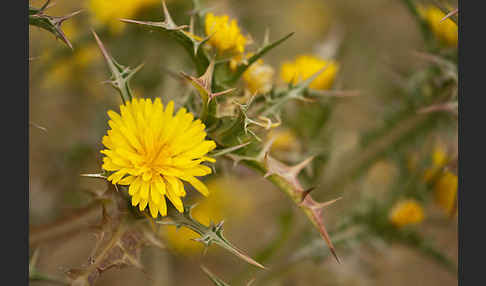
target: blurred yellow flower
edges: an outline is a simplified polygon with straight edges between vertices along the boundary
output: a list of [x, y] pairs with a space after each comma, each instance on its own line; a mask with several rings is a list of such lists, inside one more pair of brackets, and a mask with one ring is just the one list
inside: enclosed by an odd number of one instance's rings
[[88, 5], [87, 9], [93, 16], [97, 23], [108, 26], [108, 27], [112, 33], [118, 33], [122, 31], [125, 25], [118, 19], [123, 18], [132, 18], [143, 8], [156, 4], [160, 4], [160, 0], [89, 0], [87, 4]]
[[445, 146], [442, 144], [438, 144], [434, 149], [432, 155], [432, 167], [429, 168], [425, 170], [424, 175], [424, 179], [427, 183], [428, 182], [447, 164], [448, 160], [448, 158]]
[[274, 140], [272, 144], [271, 149], [277, 151], [288, 151], [296, 148], [299, 146], [299, 142], [294, 132], [293, 133], [291, 129], [284, 128], [286, 129], [280, 128], [278, 129], [271, 129], [268, 134], [268, 138], [272, 139], [273, 138]]
[[[241, 219], [249, 212], [251, 204], [248, 197], [240, 196], [236, 193], [239, 191], [245, 191], [238, 188], [243, 184], [235, 178], [216, 178], [207, 181], [207, 186], [211, 193], [208, 197], [198, 203], [192, 210], [192, 216], [202, 224], [209, 226], [210, 222], [217, 223], [224, 219]], [[200, 253], [203, 249], [202, 243], [193, 240], [200, 236], [186, 227], [182, 227], [178, 229], [174, 226], [168, 225], [166, 228], [165, 236], [169, 247], [177, 252], [190, 255]]]
[[183, 204], [181, 198], [186, 195], [182, 180], [188, 182], [198, 191], [206, 197], [209, 193], [208, 188], [195, 177], [211, 174], [211, 168], [200, 164], [205, 161], [214, 162], [215, 160], [205, 155], [216, 147], [214, 141], [206, 140], [205, 126], [199, 119], [194, 121], [194, 116], [184, 108], [180, 108], [174, 117], [174, 102], [170, 101], [165, 109], [158, 97], [153, 103], [151, 99], [134, 99], [120, 106], [121, 115], [113, 111], [107, 111], [110, 119], [108, 123], [111, 128], [103, 138], [102, 143], [107, 149], [100, 151], [104, 155], [102, 168], [107, 171], [113, 172], [108, 178], [113, 184], [128, 185], [133, 207], [138, 205], [141, 212], [148, 206], [151, 214], [155, 219], [160, 211], [161, 216], [165, 216], [167, 212], [165, 197], [167, 197], [179, 212], [183, 212]]
[[326, 68], [317, 78], [313, 80], [309, 87], [314, 89], [325, 90], [329, 89], [332, 85], [339, 69], [338, 63], [332, 60], [323, 60], [311, 55], [301, 55], [296, 58], [294, 62], [286, 61], [281, 65], [281, 78], [288, 83], [297, 84], [307, 79], [325, 67]]
[[456, 206], [458, 183], [458, 177], [453, 173], [446, 171], [437, 181], [434, 186], [435, 200], [439, 205], [447, 214], [452, 215], [457, 210]]
[[75, 21], [69, 20], [71, 21], [67, 21], [63, 22], [62, 29], [63, 33], [64, 32], [68, 39], [73, 39], [79, 36], [79, 28], [76, 26]]
[[205, 20], [205, 31], [207, 36], [210, 36], [208, 43], [212, 46], [217, 49], [219, 53], [223, 53], [227, 52], [233, 54], [240, 54], [244, 52], [245, 46], [247, 42], [247, 38], [242, 35], [235, 19], [229, 20], [229, 15], [216, 16], [211, 13], [207, 13]]
[[79, 72], [77, 71], [83, 70], [92, 63], [99, 59], [101, 56], [97, 47], [95, 44], [89, 44], [74, 50], [72, 56], [59, 60], [52, 59], [48, 53], [45, 57], [45, 61], [55, 61], [52, 67], [47, 73], [47, 74], [43, 80], [43, 85], [48, 88], [61, 83], [76, 79], [78, 79]]
[[424, 211], [422, 207], [416, 200], [412, 199], [408, 199], [399, 202], [395, 204], [391, 210], [389, 215], [389, 219], [394, 226], [400, 227], [411, 224], [416, 224], [422, 222], [424, 218]]
[[[285, 12], [285, 24], [289, 27], [286, 29], [291, 29], [299, 34], [299, 37], [316, 38], [322, 38], [328, 31], [334, 21], [333, 18], [334, 14], [329, 5], [329, 2], [325, 1], [303, 0], [290, 2], [293, 5], [284, 5], [290, 10]], [[312, 22], [312, 26], [308, 24]]]
[[266, 93], [270, 91], [272, 87], [273, 83], [273, 77], [275, 72], [272, 67], [263, 63], [263, 60], [260, 59], [252, 64], [243, 74], [243, 79], [248, 89], [251, 93]]
[[441, 20], [447, 15], [438, 8], [432, 5], [420, 5], [418, 7], [418, 11], [428, 24], [432, 30], [435, 35], [441, 40], [450, 46], [457, 46], [458, 40], [458, 27], [456, 23], [450, 19], [447, 19], [441, 22]]

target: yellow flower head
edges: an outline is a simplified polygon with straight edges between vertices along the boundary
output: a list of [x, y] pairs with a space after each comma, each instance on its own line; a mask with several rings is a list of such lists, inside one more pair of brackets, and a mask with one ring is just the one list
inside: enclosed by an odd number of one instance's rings
[[181, 198], [187, 195], [182, 181], [188, 182], [197, 190], [205, 196], [209, 193], [207, 187], [195, 176], [204, 176], [211, 173], [211, 168], [200, 164], [205, 161], [215, 162], [215, 160], [205, 155], [216, 147], [214, 141], [206, 140], [205, 126], [199, 119], [195, 121], [193, 115], [181, 107], [174, 116], [174, 104], [171, 100], [165, 108], [158, 97], [153, 103], [151, 99], [135, 99], [120, 106], [121, 115], [113, 111], [107, 111], [110, 119], [108, 123], [111, 128], [103, 138], [102, 143], [107, 148], [101, 151], [104, 155], [102, 168], [107, 171], [113, 172], [108, 178], [113, 184], [128, 185], [133, 207], [138, 205], [142, 212], [148, 204], [152, 217], [156, 218], [159, 212], [164, 217], [167, 213], [165, 197], [167, 197], [179, 212], [183, 212], [183, 204]]
[[326, 61], [311, 55], [300, 55], [294, 62], [288, 61], [284, 62], [281, 67], [281, 78], [288, 83], [297, 84], [307, 79], [325, 67], [326, 68], [317, 78], [313, 80], [309, 87], [314, 89], [325, 90], [329, 89], [332, 85], [339, 69], [338, 63], [332, 60]]
[[[210, 222], [217, 223], [224, 219], [231, 219], [232, 221], [244, 218], [249, 211], [252, 205], [250, 197], [240, 196], [239, 192], [243, 193], [245, 191], [242, 187], [242, 182], [233, 178], [218, 178], [208, 180], [207, 186], [211, 193], [209, 197], [204, 200], [199, 202], [192, 210], [191, 215], [202, 224], [209, 226]], [[178, 228], [168, 224], [165, 235], [168, 246], [177, 252], [189, 255], [199, 253], [203, 250], [203, 245], [199, 242], [192, 240], [201, 237], [191, 230], [185, 227]]]
[[122, 22], [118, 19], [123, 18], [131, 18], [135, 16], [137, 12], [141, 9], [154, 4], [161, 3], [157, 0], [89, 0], [87, 10], [92, 14], [94, 18], [97, 22], [108, 26], [113, 33], [118, 33], [122, 31], [124, 26]]
[[450, 19], [447, 19], [441, 22], [441, 20], [447, 15], [438, 8], [432, 5], [422, 6], [422, 5], [418, 7], [418, 11], [428, 24], [431, 28], [434, 34], [441, 40], [450, 46], [457, 46], [458, 40], [458, 27], [456, 23]]
[[435, 200], [439, 205], [446, 213], [452, 215], [454, 211], [455, 213], [456, 207], [457, 194], [458, 184], [458, 176], [448, 171], [446, 171], [438, 180], [434, 186]]
[[229, 20], [229, 16], [225, 15], [221, 16], [216, 16], [211, 13], [207, 13], [205, 20], [205, 31], [207, 36], [211, 36], [208, 43], [215, 48], [221, 53], [227, 52], [235, 54], [243, 53], [247, 42], [247, 39], [242, 35], [235, 19]]
[[253, 63], [243, 74], [243, 79], [248, 89], [251, 93], [266, 93], [270, 91], [272, 87], [274, 72], [275, 74], [274, 70], [271, 66], [264, 64], [262, 60], [257, 60], [259, 61]]
[[408, 200], [401, 201], [395, 204], [390, 212], [389, 217], [390, 222], [399, 228], [406, 225], [419, 223], [423, 221], [424, 217], [424, 211], [422, 207], [416, 200], [412, 199], [406, 199]]

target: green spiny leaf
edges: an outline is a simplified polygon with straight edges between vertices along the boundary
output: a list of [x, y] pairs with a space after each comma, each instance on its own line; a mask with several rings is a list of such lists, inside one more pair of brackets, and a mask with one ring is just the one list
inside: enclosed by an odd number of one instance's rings
[[208, 154], [209, 156], [214, 157], [225, 155], [237, 150], [238, 150], [250, 144], [252, 142], [248, 142], [241, 144], [222, 149], [214, 150]]
[[223, 235], [223, 221], [215, 225], [212, 222], [209, 227], [202, 224], [191, 216], [191, 211], [194, 206], [184, 206], [184, 212], [180, 213], [172, 209], [168, 210], [168, 216], [173, 222], [156, 221], [160, 224], [171, 224], [177, 227], [183, 226], [189, 228], [201, 236], [195, 240], [202, 243], [208, 248], [213, 243], [225, 249], [239, 258], [255, 266], [265, 269], [265, 267], [248, 256], [229, 242]]
[[72, 49], [72, 45], [60, 27], [65, 20], [69, 19], [82, 12], [82, 10], [76, 11], [65, 16], [57, 17], [44, 14], [45, 9], [47, 9], [49, 4], [50, 0], [48, 0], [40, 9], [29, 6], [29, 25], [36, 26], [50, 32]]
[[164, 16], [165, 18], [163, 22], [146, 21], [142, 21], [126, 19], [120, 19], [120, 21], [127, 23], [140, 25], [153, 30], [162, 31], [172, 37], [184, 47], [191, 57], [195, 64], [198, 74], [203, 74], [209, 64], [209, 60], [205, 52], [199, 48], [207, 42], [207, 38], [201, 39], [189, 32], [182, 30], [190, 26], [184, 25], [178, 26], [172, 19], [164, 1], [162, 1]]
[[112, 79], [107, 82], [110, 84], [119, 92], [123, 103], [132, 99], [132, 93], [130, 88], [129, 83], [134, 74], [138, 72], [143, 66], [143, 63], [133, 69], [129, 67], [124, 66], [116, 62], [116, 60], [110, 55], [97, 35], [93, 30], [92, 32], [104, 57], [112, 75]]
[[282, 38], [270, 44], [266, 44], [261, 48], [252, 56], [247, 60], [247, 63], [240, 64], [237, 68], [232, 78], [231, 78], [224, 84], [231, 84], [235, 83], [250, 66], [268, 52], [282, 43], [289, 38], [295, 33], [293, 31]]

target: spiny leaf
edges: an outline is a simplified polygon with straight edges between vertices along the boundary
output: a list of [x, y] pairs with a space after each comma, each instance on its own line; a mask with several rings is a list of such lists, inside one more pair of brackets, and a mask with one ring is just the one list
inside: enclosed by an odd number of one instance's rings
[[262, 107], [258, 114], [265, 117], [272, 115], [278, 117], [280, 111], [283, 106], [289, 101], [294, 99], [308, 102], [312, 102], [313, 100], [303, 95], [308, 94], [308, 88], [311, 83], [323, 72], [328, 68], [329, 62], [321, 69], [305, 80], [296, 85], [290, 84], [287, 90], [278, 93], [276, 97], [272, 99], [268, 100], [264, 107]]
[[259, 153], [255, 156], [249, 156], [233, 154], [226, 154], [226, 156], [234, 161], [234, 166], [235, 166], [241, 161], [251, 161], [257, 163], [262, 163], [266, 155], [270, 149], [275, 139], [276, 138], [271, 138], [270, 140], [265, 143]]
[[212, 273], [205, 267], [201, 265], [200, 267], [208, 277], [215, 285], [220, 286], [231, 286], [225, 282]]
[[252, 56], [247, 60], [247, 63], [243, 63], [238, 66], [232, 78], [230, 78], [226, 84], [231, 84], [237, 81], [248, 68], [255, 62], [268, 52], [282, 43], [289, 38], [295, 33], [293, 31], [282, 38], [270, 44], [268, 44], [268, 43], [261, 48]]
[[320, 203], [315, 201], [306, 191], [301, 185], [298, 179], [298, 175], [302, 169], [308, 165], [312, 161], [313, 157], [311, 157], [294, 166], [288, 166], [273, 158], [267, 153], [264, 162], [264, 166], [267, 171], [264, 177], [278, 176], [286, 182], [290, 187], [288, 190], [289, 194], [297, 205], [302, 208], [313, 224], [318, 230], [321, 236], [325, 241], [334, 257], [338, 263], [340, 262], [328, 233], [322, 219], [322, 212], [323, 208], [335, 202], [338, 199], [328, 202]]
[[172, 19], [164, 1], [162, 1], [163, 11], [165, 20], [161, 22], [132, 20], [128, 19], [120, 19], [120, 21], [127, 23], [140, 25], [149, 29], [161, 31], [172, 37], [182, 45], [194, 61], [198, 74], [202, 74], [209, 64], [209, 60], [204, 51], [200, 48], [208, 39], [201, 39], [191, 33], [184, 31], [183, 29], [190, 27], [186, 25], [177, 25]]
[[179, 73], [186, 79], [195, 87], [202, 99], [208, 103], [214, 98], [218, 96], [232, 92], [236, 88], [233, 88], [215, 93], [212, 90], [212, 82], [214, 70], [214, 61], [211, 61], [204, 74], [198, 78], [188, 75], [183, 72]]
[[79, 10], [64, 16], [59, 17], [46, 15], [44, 12], [48, 7], [50, 0], [49, 0], [39, 9], [29, 6], [29, 25], [36, 26], [54, 34], [56, 37], [66, 44], [69, 48], [73, 49], [72, 45], [60, 27], [65, 20], [69, 19], [82, 12], [82, 10]]
[[215, 157], [225, 155], [237, 150], [238, 150], [250, 144], [252, 142], [247, 142], [242, 144], [241, 144], [222, 149], [215, 150], [209, 153], [208, 155], [212, 157]]
[[188, 25], [177, 25], [172, 19], [170, 15], [166, 6], [165, 1], [162, 1], [164, 16], [165, 18], [163, 22], [145, 21], [140, 21], [128, 19], [121, 19], [119, 20], [123, 22], [136, 24], [148, 26], [154, 28], [158, 28], [164, 31], [177, 31], [182, 30], [189, 27]]
[[168, 215], [172, 222], [156, 221], [160, 224], [171, 224], [177, 227], [185, 226], [200, 235], [200, 237], [194, 240], [203, 243], [207, 248], [213, 243], [225, 249], [239, 258], [251, 264], [260, 268], [265, 269], [265, 267], [251, 258], [233, 245], [223, 236], [223, 221], [215, 225], [212, 222], [209, 227], [202, 224], [191, 216], [191, 211], [194, 206], [185, 206], [183, 214], [178, 212], [179, 211], [169, 210]]
[[141, 64], [134, 69], [122, 65], [117, 62], [108, 52], [99, 38], [96, 33], [92, 29], [92, 33], [95, 38], [100, 49], [104, 57], [112, 76], [111, 80], [106, 81], [111, 85], [119, 92], [123, 102], [132, 100], [132, 94], [129, 83], [134, 74], [138, 72], [143, 66], [143, 64]]
[[214, 61], [211, 61], [203, 75], [197, 78], [193, 76], [188, 75], [183, 72], [179, 72], [181, 76], [191, 83], [191, 84], [198, 92], [201, 98], [202, 102], [202, 107], [200, 115], [200, 118], [209, 128], [215, 120], [216, 114], [216, 105], [215, 101], [210, 101], [215, 97], [232, 92], [236, 88], [233, 88], [214, 93], [213, 91], [212, 83], [214, 68]]

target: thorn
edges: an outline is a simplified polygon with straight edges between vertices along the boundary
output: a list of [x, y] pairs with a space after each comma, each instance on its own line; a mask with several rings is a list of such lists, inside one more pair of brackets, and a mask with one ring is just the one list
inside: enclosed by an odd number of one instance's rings
[[290, 173], [295, 176], [297, 176], [303, 168], [304, 169], [314, 158], [314, 156], [312, 156], [310, 157], [298, 164], [292, 167], [291, 168]]
[[162, 5], [164, 16], [164, 23], [165, 23], [169, 26], [173, 26], [177, 27], [177, 26], [172, 19], [169, 12], [165, 2], [166, 1], [162, 0]]
[[338, 198], [328, 201], [322, 203], [318, 203], [318, 204], [312, 207], [312, 208], [317, 209], [321, 209], [326, 207], [332, 204], [341, 199], [342, 199], [342, 197], [338, 197]]
[[81, 13], [84, 12], [84, 9], [80, 9], [80, 10], [75, 11], [69, 14], [58, 18], [58, 20], [57, 20], [59, 24], [60, 25], [66, 20], [75, 16], [76, 15]]
[[41, 126], [33, 122], [29, 122], [29, 125], [37, 128], [45, 132], [47, 132], [47, 128]]
[[96, 33], [92, 28], [91, 31], [102, 53], [104, 57], [107, 62], [111, 62], [110, 56], [109, 55], [103, 44]]
[[270, 31], [269, 27], [266, 27], [263, 41], [262, 45], [265, 46], [269, 45], [270, 43]]
[[168, 30], [176, 31], [177, 30], [181, 30], [190, 27], [187, 25], [183, 25], [179, 26], [175, 23], [171, 17], [164, 0], [162, 0], [162, 6], [164, 17], [164, 21], [162, 22], [145, 21], [141, 21], [126, 19], [118, 19], [121, 21], [126, 23], [130, 23], [144, 25], [154, 27], [159, 27]]
[[223, 230], [223, 228], [224, 220], [220, 221], [215, 227], [215, 232], [217, 232]]
[[51, 0], [47, 0], [45, 4], [44, 2], [44, 5], [38, 10], [41, 12], [42, 12], [50, 7], [48, 7], [48, 6]]
[[333, 247], [331, 248], [330, 249], [330, 250], [333, 256], [339, 265], [340, 263], [341, 265], [341, 262], [339, 258], [336, 253], [335, 249]]
[[316, 187], [312, 187], [302, 192], [302, 195], [300, 203], [302, 203], [305, 199], [310, 193], [311, 192], [316, 189]]
[[233, 92], [233, 91], [237, 89], [235, 88], [230, 88], [230, 89], [215, 93], [212, 93], [212, 98], [214, 98], [218, 96]]
[[439, 21], [440, 22], [442, 22], [451, 17], [457, 14], [458, 14], [458, 8], [456, 8], [456, 9], [450, 12]]
[[258, 161], [264, 160], [265, 163], [268, 159], [269, 154], [271, 147], [276, 139], [276, 136], [271, 137], [268, 141], [263, 147], [260, 153], [257, 158]]
[[107, 177], [101, 174], [81, 174], [79, 175], [83, 177], [98, 178], [107, 179]]
[[126, 23], [144, 25], [142, 26], [156, 27], [163, 28], [163, 29], [175, 31], [176, 30], [181, 30], [189, 27], [188, 25], [184, 25], [173, 27], [169, 27], [163, 22], [143, 21], [134, 20], [130, 19], [126, 19], [120, 18], [119, 21]]

